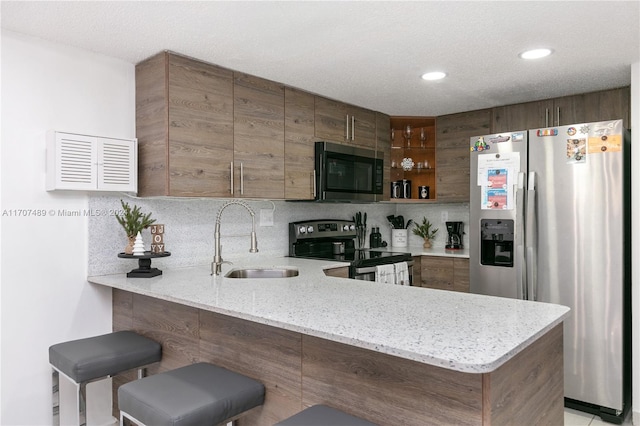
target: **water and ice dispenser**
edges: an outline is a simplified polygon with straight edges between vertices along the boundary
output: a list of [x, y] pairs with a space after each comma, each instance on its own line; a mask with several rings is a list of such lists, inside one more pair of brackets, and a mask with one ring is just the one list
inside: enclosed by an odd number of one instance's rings
[[505, 219], [481, 219], [481, 231], [480, 235], [481, 241], [481, 254], [480, 259], [482, 265], [498, 266], [505, 267], [513, 267], [514, 261], [514, 221]]

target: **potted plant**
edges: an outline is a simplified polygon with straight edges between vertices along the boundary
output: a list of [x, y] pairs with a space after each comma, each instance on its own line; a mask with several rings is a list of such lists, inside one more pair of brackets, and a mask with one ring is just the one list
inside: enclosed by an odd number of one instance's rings
[[416, 224], [413, 230], [413, 233], [423, 238], [424, 239], [423, 248], [430, 248], [432, 245], [430, 240], [434, 239], [438, 231], [438, 228], [432, 229], [432, 225], [429, 220], [424, 216], [421, 224]]
[[126, 203], [121, 200], [122, 209], [124, 214], [121, 216], [116, 213], [116, 218], [124, 229], [128, 239], [128, 244], [124, 251], [127, 254], [133, 254], [133, 247], [137, 234], [155, 222], [155, 219], [151, 219], [151, 213], [143, 214], [138, 206], [134, 205], [132, 209], [127, 202]]

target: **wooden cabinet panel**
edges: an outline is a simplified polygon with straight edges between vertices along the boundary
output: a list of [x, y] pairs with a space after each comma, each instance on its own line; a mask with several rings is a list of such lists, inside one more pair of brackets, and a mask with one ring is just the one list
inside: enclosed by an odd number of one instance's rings
[[391, 145], [390, 134], [391, 128], [389, 116], [381, 113], [376, 113], [376, 151], [383, 152], [383, 192], [382, 196], [376, 196], [377, 200], [388, 201], [390, 197], [390, 177]]
[[465, 258], [459, 258], [435, 256], [422, 256], [420, 261], [421, 267], [421, 285], [422, 287], [463, 292], [469, 292], [469, 260]]
[[345, 278], [349, 278], [349, 267], [339, 267], [337, 268], [325, 269], [323, 273], [327, 276]]
[[338, 143], [344, 143], [346, 139], [346, 123], [347, 107], [344, 103], [319, 96], [315, 96], [315, 135], [318, 140], [331, 141]]
[[376, 143], [376, 113], [366, 109], [316, 95], [315, 100], [315, 135], [317, 140], [331, 141], [348, 145], [360, 146], [370, 149], [375, 149]]
[[537, 101], [499, 107], [493, 109], [493, 116], [490, 131], [477, 134], [479, 135], [491, 133], [497, 133], [509, 131], [527, 130], [529, 129], [543, 127], [552, 122], [553, 104], [553, 100], [545, 100], [543, 101]]
[[414, 263], [412, 273], [413, 273], [411, 286], [415, 286], [419, 286], [418, 287], [422, 285], [422, 281], [421, 260], [421, 256], [413, 256], [412, 259]]
[[347, 107], [348, 119], [352, 121], [349, 125], [349, 129], [351, 133], [351, 137], [347, 140], [347, 144], [358, 146], [373, 150], [376, 148], [376, 113], [366, 109], [349, 105]]
[[494, 108], [491, 129], [491, 133], [522, 130], [604, 120], [623, 119], [625, 127], [629, 127], [630, 109], [630, 87], [581, 94], [519, 104], [510, 105]]
[[171, 195], [176, 196], [230, 196], [230, 165], [233, 158], [233, 80], [232, 71], [170, 53], [164, 52], [136, 65], [136, 131], [139, 142], [139, 196]]
[[436, 289], [449, 290], [453, 290], [454, 277], [453, 264], [452, 258], [444, 257], [423, 256], [421, 260], [421, 277], [422, 287], [426, 287]]
[[470, 292], [469, 281], [469, 259], [463, 258], [453, 258], [453, 266], [454, 278], [453, 283], [454, 287], [454, 291], [465, 292]]
[[622, 88], [583, 94], [584, 104], [584, 122], [600, 121], [607, 120], [622, 119], [625, 128], [630, 129], [631, 122], [630, 121], [630, 87], [624, 87]]
[[471, 137], [489, 133], [491, 122], [491, 109], [487, 109], [437, 117], [436, 122], [436, 167], [437, 189], [436, 197], [438, 201], [461, 202], [469, 202], [469, 180], [470, 160], [469, 142]]
[[284, 87], [280, 84], [243, 73], [234, 73], [234, 170], [235, 182], [234, 195], [242, 197], [280, 199], [284, 198]]
[[309, 200], [314, 198], [314, 139], [314, 95], [293, 88], [285, 88], [285, 161], [284, 165], [285, 179], [285, 199]]

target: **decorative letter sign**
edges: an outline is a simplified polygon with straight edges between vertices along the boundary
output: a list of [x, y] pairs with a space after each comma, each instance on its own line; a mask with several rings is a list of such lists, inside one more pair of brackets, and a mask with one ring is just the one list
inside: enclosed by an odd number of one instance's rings
[[150, 226], [152, 235], [151, 252], [155, 254], [165, 253], [164, 236], [164, 225], [155, 224]]

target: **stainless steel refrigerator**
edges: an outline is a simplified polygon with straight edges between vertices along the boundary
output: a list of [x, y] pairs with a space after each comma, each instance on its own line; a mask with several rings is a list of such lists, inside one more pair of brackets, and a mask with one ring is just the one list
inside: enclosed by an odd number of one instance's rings
[[511, 132], [473, 137], [470, 141], [471, 156], [470, 221], [470, 290], [475, 293], [556, 303], [570, 307], [572, 312], [564, 325], [565, 405], [600, 415], [604, 420], [619, 422], [630, 404], [630, 202], [629, 139], [621, 120], [616, 120]]

